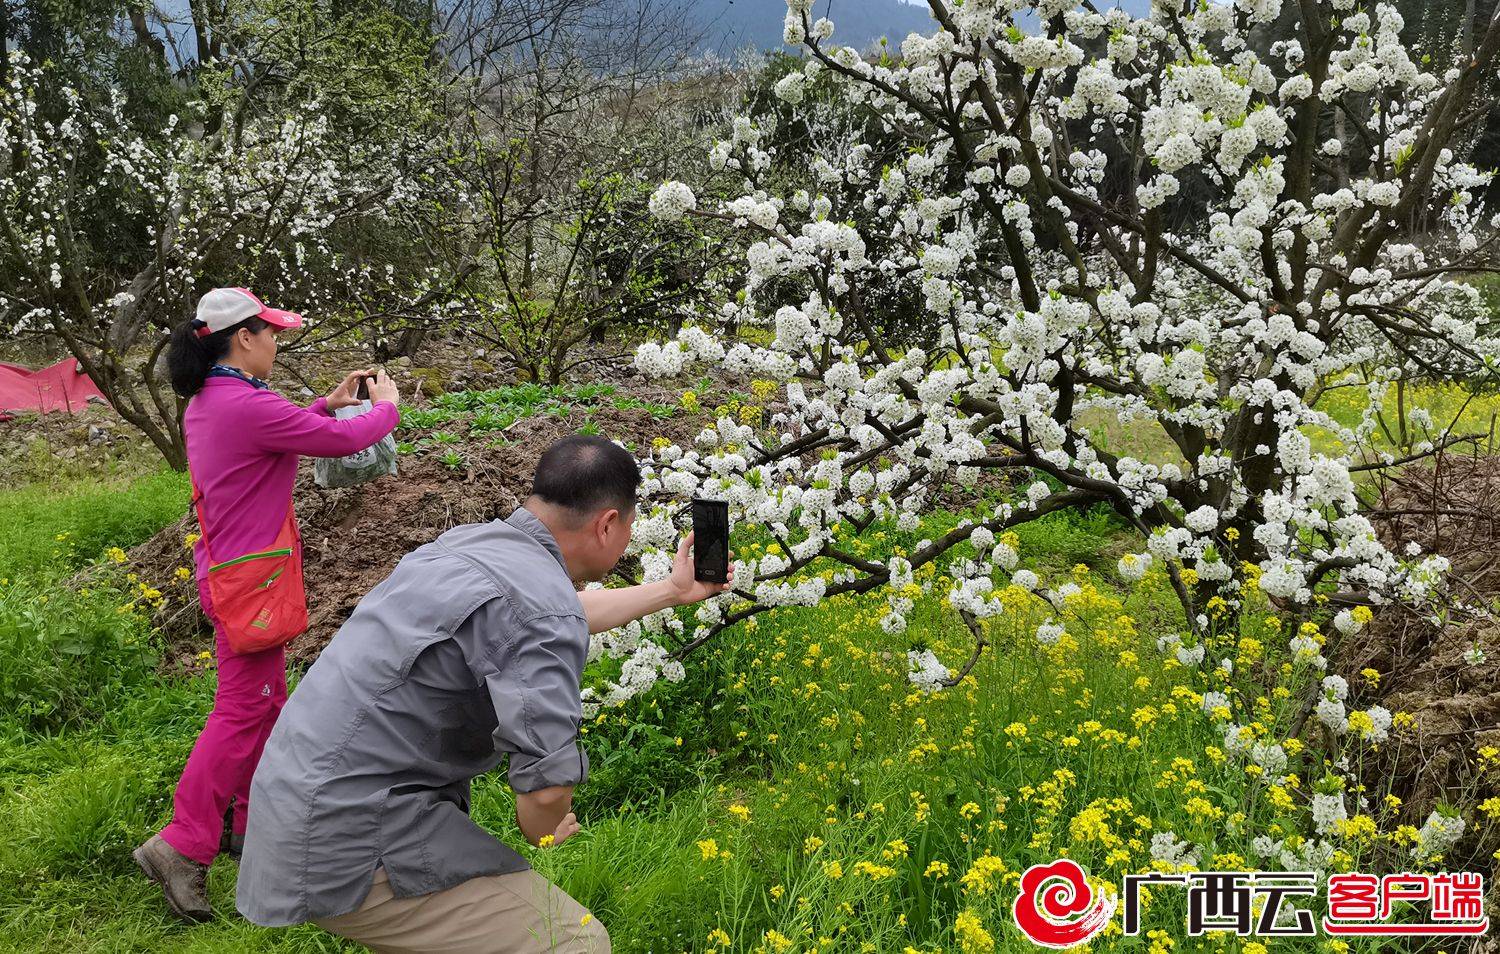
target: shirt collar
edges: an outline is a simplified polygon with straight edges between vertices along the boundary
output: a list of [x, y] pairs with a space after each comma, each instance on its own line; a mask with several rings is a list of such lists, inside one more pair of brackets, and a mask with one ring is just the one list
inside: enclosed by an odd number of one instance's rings
[[551, 532], [541, 520], [524, 506], [518, 506], [504, 521], [509, 524], [526, 532], [551, 553], [566, 572], [567, 566], [559, 546]]
[[270, 385], [265, 381], [254, 376], [246, 373], [239, 369], [219, 364], [214, 364], [207, 374], [207, 377], [220, 378], [232, 378], [244, 381], [259, 389], [269, 389]]

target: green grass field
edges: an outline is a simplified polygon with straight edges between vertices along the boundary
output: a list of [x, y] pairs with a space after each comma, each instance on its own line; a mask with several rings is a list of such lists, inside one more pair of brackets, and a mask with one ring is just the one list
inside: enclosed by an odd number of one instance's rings
[[[1016, 541], [1027, 563], [1080, 584], [1058, 644], [1044, 648], [1031, 635], [1041, 618], [1036, 599], [1013, 587], [988, 634], [992, 644], [968, 682], [938, 695], [915, 692], [905, 677], [907, 648], [924, 643], [955, 667], [970, 651], [970, 634], [943, 605], [941, 569], [918, 574], [909, 591], [918, 604], [906, 634], [883, 632], [884, 598], [834, 599], [815, 609], [779, 610], [728, 633], [688, 665], [689, 677], [604, 714], [586, 728], [593, 778], [578, 791], [583, 834], [557, 849], [526, 850], [536, 866], [596, 912], [620, 951], [1034, 951], [1011, 923], [1009, 908], [1020, 870], [1065, 855], [1079, 860], [1101, 884], [1152, 866], [1151, 838], [1169, 831], [1193, 844], [1197, 867], [1244, 868], [1257, 833], [1296, 839], [1307, 831], [1307, 789], [1321, 771], [1295, 755], [1284, 779], [1263, 779], [1223, 753], [1221, 733], [1199, 705], [1205, 690], [1256, 692], [1224, 676], [1214, 680], [1157, 652], [1154, 638], [1179, 627], [1178, 610], [1162, 580], [1151, 576], [1127, 597], [1110, 580], [1121, 541], [1107, 517], [1052, 517], [1025, 529]], [[244, 922], [233, 910], [234, 863], [221, 858], [211, 876], [218, 919], [192, 928], [173, 921], [128, 852], [169, 818], [171, 789], [212, 700], [213, 675], [173, 680], [157, 674], [155, 637], [133, 603], [132, 588], [101, 560], [102, 586], [75, 593], [60, 585], [57, 570], [140, 540], [182, 507], [180, 478], [160, 474], [102, 491], [9, 490], [1, 494], [7, 562], [0, 605], [0, 948], [21, 951], [331, 951], [342, 943], [312, 928], [266, 931]], [[1235, 938], [1186, 939], [1182, 899], [1162, 893], [1146, 909], [1150, 936], [1096, 938], [1094, 950], [1242, 949]], [[501, 777], [476, 781], [474, 816], [499, 837], [524, 848]], [[1404, 837], [1378, 809], [1369, 830], [1352, 831], [1334, 866], [1352, 867]], [[914, 533], [881, 532], [867, 543], [871, 555], [942, 531], [957, 516], [936, 512]], [[1216, 648], [1253, 670], [1276, 642], [1266, 633]], [[1269, 735], [1285, 716], [1286, 698], [1277, 693], [1249, 700]], [[1341, 949], [1321, 940], [1302, 949]]]

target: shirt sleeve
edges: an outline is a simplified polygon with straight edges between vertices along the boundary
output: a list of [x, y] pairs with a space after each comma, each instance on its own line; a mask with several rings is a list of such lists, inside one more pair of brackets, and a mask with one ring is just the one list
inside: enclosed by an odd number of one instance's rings
[[577, 786], [588, 777], [588, 759], [578, 739], [581, 720], [580, 678], [587, 651], [586, 625], [576, 616], [544, 615], [525, 622], [515, 637], [515, 650], [503, 656], [503, 664], [483, 678], [497, 718], [494, 740], [497, 751], [509, 753], [508, 780], [514, 791], [523, 793], [554, 786]]
[[375, 403], [370, 411], [356, 417], [341, 420], [328, 415], [325, 404], [320, 410], [316, 402], [308, 408], [299, 407], [280, 395], [267, 391], [254, 396], [257, 405], [254, 419], [246, 422], [246, 437], [261, 450], [269, 452], [287, 452], [316, 457], [342, 457], [368, 448], [393, 431], [399, 422], [399, 413], [393, 403], [383, 401]]
[[312, 413], [330, 417], [334, 415], [327, 407], [327, 400], [326, 396], [320, 396], [307, 406], [306, 410]]

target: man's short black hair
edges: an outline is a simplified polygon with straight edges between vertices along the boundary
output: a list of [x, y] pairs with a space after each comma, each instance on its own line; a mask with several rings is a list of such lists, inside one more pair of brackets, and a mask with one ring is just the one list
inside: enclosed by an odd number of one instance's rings
[[602, 509], [617, 508], [623, 516], [634, 511], [641, 474], [636, 459], [620, 445], [600, 436], [575, 434], [557, 440], [546, 449], [538, 462], [533, 479], [532, 493], [546, 502], [570, 511], [581, 519]]

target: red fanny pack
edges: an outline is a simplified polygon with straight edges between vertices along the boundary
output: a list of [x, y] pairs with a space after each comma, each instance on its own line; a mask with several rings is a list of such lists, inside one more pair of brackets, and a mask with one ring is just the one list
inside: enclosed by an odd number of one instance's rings
[[214, 616], [224, 632], [230, 647], [235, 653], [257, 652], [285, 644], [306, 630], [308, 621], [299, 532], [291, 502], [271, 548], [214, 564], [201, 504], [202, 494], [190, 475], [194, 503], [208, 560], [207, 583]]

